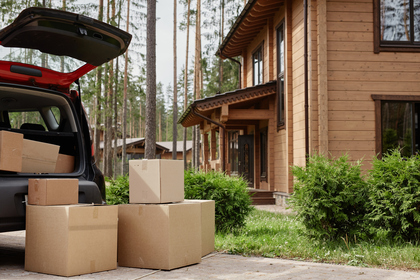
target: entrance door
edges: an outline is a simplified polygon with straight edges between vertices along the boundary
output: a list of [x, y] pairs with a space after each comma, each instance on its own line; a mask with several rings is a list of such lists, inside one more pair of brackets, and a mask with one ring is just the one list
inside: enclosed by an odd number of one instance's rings
[[238, 137], [239, 167], [239, 173], [242, 177], [248, 181], [248, 186], [252, 188], [254, 187], [254, 135], [239, 135]]

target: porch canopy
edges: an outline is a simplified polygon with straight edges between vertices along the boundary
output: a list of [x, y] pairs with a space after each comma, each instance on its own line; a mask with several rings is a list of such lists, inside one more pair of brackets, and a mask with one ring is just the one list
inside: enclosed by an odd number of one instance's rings
[[[210, 132], [210, 148], [208, 137], [203, 137], [203, 141], [204, 155], [202, 168], [206, 170], [211, 169], [218, 170], [229, 171], [225, 164], [228, 160], [226, 149], [227, 143], [226, 134], [226, 130], [240, 129], [247, 135], [250, 131], [250, 127], [254, 127], [255, 132], [261, 121], [270, 121], [274, 124], [275, 116], [274, 108], [276, 88], [276, 81], [271, 81], [264, 84], [237, 90], [194, 101], [186, 110], [180, 118], [178, 122], [185, 127], [200, 125], [201, 134], [205, 135]], [[219, 144], [216, 143], [216, 132], [219, 132]]]
[[267, 19], [272, 18], [279, 8], [284, 5], [284, 0], [249, 0], [222, 43], [217, 51], [217, 55], [224, 59], [226, 58], [230, 58], [242, 55], [243, 49], [247, 47], [259, 33], [267, 24]]

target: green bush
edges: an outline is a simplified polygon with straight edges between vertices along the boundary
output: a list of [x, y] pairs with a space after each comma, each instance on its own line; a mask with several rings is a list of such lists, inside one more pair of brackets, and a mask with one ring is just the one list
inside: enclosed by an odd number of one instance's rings
[[291, 196], [289, 203], [297, 213], [297, 218], [302, 221], [305, 227], [305, 233], [310, 236], [316, 238], [337, 239], [346, 235], [364, 237], [363, 222], [365, 213], [367, 198], [367, 185], [361, 176], [361, 163], [351, 164], [348, 161], [348, 154], [334, 160], [321, 155], [315, 154], [309, 158], [307, 167], [292, 166], [292, 172], [296, 179], [294, 186], [294, 192]]
[[223, 173], [217, 172], [213, 172], [205, 173], [201, 171], [197, 172], [190, 170], [185, 172], [185, 199], [194, 199], [215, 200], [215, 218], [216, 230], [220, 232], [231, 232], [242, 228], [245, 224], [245, 220], [246, 218], [253, 208], [251, 205], [251, 199], [247, 190], [247, 183], [241, 178], [228, 176]]
[[373, 164], [373, 168], [370, 173], [369, 182], [369, 186], [370, 209], [367, 219], [372, 224], [371, 231], [377, 238], [391, 238], [404, 241], [415, 240], [419, 240], [420, 220], [420, 156], [402, 157], [400, 151], [394, 150], [389, 153], [384, 155], [382, 159], [374, 159]]
[[113, 205], [120, 204], [128, 204], [129, 202], [129, 177], [127, 176], [120, 176], [115, 180], [111, 180], [113, 179], [106, 178], [106, 198], [107, 204]]

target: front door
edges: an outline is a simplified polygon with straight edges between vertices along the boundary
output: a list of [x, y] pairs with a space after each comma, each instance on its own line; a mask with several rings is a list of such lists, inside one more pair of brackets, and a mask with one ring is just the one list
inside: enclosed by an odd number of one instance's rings
[[239, 169], [239, 173], [242, 177], [248, 181], [248, 186], [254, 188], [254, 135], [238, 135], [238, 145]]

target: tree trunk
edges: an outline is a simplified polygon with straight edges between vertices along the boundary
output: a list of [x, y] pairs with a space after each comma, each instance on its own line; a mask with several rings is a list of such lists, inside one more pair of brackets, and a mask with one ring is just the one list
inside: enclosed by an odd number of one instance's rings
[[[223, 42], [224, 32], [224, 4], [225, 6], [224, 0], [222, 0], [221, 3], [221, 23], [220, 38], [220, 42]], [[219, 56], [219, 93], [222, 89], [223, 79], [223, 61]]]
[[[95, 119], [96, 117], [94, 134], [95, 138], [94, 142], [95, 144], [95, 156], [98, 163], [101, 159], [100, 158], [100, 145], [101, 123], [101, 112], [102, 114], [101, 106], [102, 92], [101, 94], [102, 84], [102, 66], [101, 66], [97, 68], [96, 77], [97, 81], [96, 94], [96, 104]], [[101, 21], [103, 20], [103, 0], [99, 0], [99, 5], [98, 20]]]
[[173, 133], [172, 154], [172, 159], [176, 160], [177, 158], [177, 121], [178, 117], [177, 98], [177, 52], [176, 54], [177, 48], [176, 40], [177, 36], [177, 0], [174, 0], [174, 11], [173, 42], [173, 50], [174, 64], [173, 69], [174, 73], [173, 78], [174, 76], [173, 99], [173, 128], [172, 126]]
[[140, 102], [139, 109], [139, 113], [140, 117], [139, 118], [139, 131], [138, 136], [139, 138], [143, 137], [144, 134], [142, 133], [143, 129], [142, 122], [142, 105]]
[[146, 82], [147, 86], [146, 91], [146, 128], [145, 135], [147, 136], [145, 139], [145, 159], [154, 159], [156, 151], [156, 0], [147, 0], [147, 25], [146, 56]]
[[118, 106], [117, 102], [118, 84], [118, 75], [119, 69], [118, 65], [119, 61], [118, 57], [116, 58], [115, 77], [115, 84], [114, 97], [113, 106], [114, 116], [113, 134], [114, 138], [113, 159], [113, 167], [114, 165], [113, 171], [114, 169], [113, 176], [114, 180], [116, 179], [117, 175], [117, 164], [118, 166], [117, 158], [118, 138]]
[[163, 132], [162, 127], [162, 112], [160, 109], [159, 114], [159, 142], [162, 142], [162, 130]]
[[[122, 172], [122, 175], [127, 174], [128, 171], [127, 168], [126, 142], [127, 128], [127, 98], [128, 76], [128, 48], [125, 54], [124, 82], [123, 95], [123, 118], [122, 123], [123, 127], [122, 138], [122, 164], [121, 168]], [[129, 31], [129, 18], [130, 4], [130, 0], [128, 0], [127, 3], [127, 24], [126, 28], [127, 34]]]
[[[194, 86], [195, 98], [196, 100], [201, 98], [201, 89], [202, 91], [201, 84], [202, 84], [201, 79], [202, 75], [201, 74], [201, 0], [197, 0], [196, 28], [195, 52], [194, 81]], [[193, 134], [193, 154], [194, 162], [193, 166], [197, 169], [199, 168], [200, 140], [200, 132], [199, 127], [195, 127]]]
[[[107, 100], [107, 104], [105, 112], [106, 112], [106, 119], [105, 138], [106, 148], [105, 170], [104, 175], [108, 177], [112, 177], [112, 172], [113, 174], [112, 167], [112, 139], [113, 135], [112, 122], [112, 112], [111, 108], [112, 108], [113, 87], [114, 73], [114, 68], [113, 70], [114, 64], [112, 59], [109, 64], [108, 92]], [[112, 19], [115, 14], [115, 0], [111, 0], [112, 10]], [[108, 18], [108, 22], [110, 22], [111, 18]]]
[[[188, 106], [188, 59], [189, 39], [189, 35], [190, 15], [190, 4], [191, 0], [188, 0], [187, 22], [187, 26], [186, 53], [186, 58], [184, 74], [184, 110], [185, 112]], [[187, 133], [187, 129], [188, 128], [184, 127], [183, 134], [183, 152], [184, 168], [186, 171], [187, 167], [187, 153], [186, 149]]]
[[[118, 153], [118, 101], [117, 94], [118, 96], [119, 76], [119, 55], [116, 59], [115, 74], [115, 84], [113, 108], [114, 114], [114, 122], [113, 133], [114, 137], [113, 162], [113, 175], [114, 181], [117, 177], [118, 173], [118, 159], [117, 161]], [[122, 1], [120, 0], [118, 10], [119, 8], [118, 17], [118, 23], [117, 25], [118, 29], [120, 26], [121, 14], [121, 9]], [[116, 15], [115, 4], [115, 0], [114, 0], [113, 7], [113, 17], [114, 19]]]

